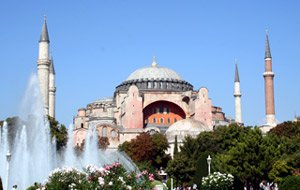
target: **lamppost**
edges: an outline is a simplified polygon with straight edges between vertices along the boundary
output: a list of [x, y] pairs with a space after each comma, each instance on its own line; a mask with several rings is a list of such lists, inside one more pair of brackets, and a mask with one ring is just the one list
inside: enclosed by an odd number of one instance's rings
[[211, 158], [209, 154], [207, 158], [208, 170], [208, 175], [210, 175], [211, 171], [210, 172], [210, 167], [212, 158]]
[[8, 190], [9, 180], [9, 172], [10, 166], [9, 165], [11, 158], [11, 154], [9, 150], [6, 155], [7, 165], [7, 173], [6, 186], [6, 190]]

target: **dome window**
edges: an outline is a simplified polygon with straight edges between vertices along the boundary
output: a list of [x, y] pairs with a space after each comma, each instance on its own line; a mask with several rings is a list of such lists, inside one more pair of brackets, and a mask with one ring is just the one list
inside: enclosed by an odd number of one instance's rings
[[163, 124], [164, 123], [164, 119], [162, 118], [160, 118], [160, 123]]

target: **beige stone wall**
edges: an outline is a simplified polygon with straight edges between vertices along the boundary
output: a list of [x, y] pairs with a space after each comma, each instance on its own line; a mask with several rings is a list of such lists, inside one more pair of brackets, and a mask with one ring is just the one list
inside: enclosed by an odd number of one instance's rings
[[74, 117], [74, 129], [86, 128], [87, 129], [89, 125], [87, 121], [88, 121], [88, 118], [86, 117], [85, 117], [78, 116]]
[[80, 128], [82, 129], [78, 129], [73, 132], [73, 141], [75, 146], [81, 146], [81, 145], [83, 141], [86, 137], [87, 132], [88, 132], [87, 128]]

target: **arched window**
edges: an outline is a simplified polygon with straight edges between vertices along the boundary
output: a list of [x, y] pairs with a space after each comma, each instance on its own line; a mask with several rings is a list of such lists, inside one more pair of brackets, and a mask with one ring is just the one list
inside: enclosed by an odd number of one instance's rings
[[107, 127], [103, 127], [102, 130], [102, 137], [107, 137]]
[[153, 123], [156, 123], [156, 118], [153, 118]]
[[170, 118], [167, 119], [168, 124], [170, 124], [171, 120], [170, 122]]
[[85, 127], [84, 126], [83, 122], [82, 124], [81, 122], [81, 128]]
[[112, 139], [116, 139], [118, 136], [117, 132], [114, 130], [112, 130], [111, 133], [111, 137]]
[[160, 123], [163, 124], [164, 123], [164, 119], [162, 118], [160, 118]]
[[160, 112], [160, 108], [158, 106], [156, 109], [156, 113], [159, 113]]
[[161, 104], [159, 108], [159, 113], [163, 113], [163, 106]]
[[174, 123], [178, 121], [176, 120], [178, 119], [174, 118]]

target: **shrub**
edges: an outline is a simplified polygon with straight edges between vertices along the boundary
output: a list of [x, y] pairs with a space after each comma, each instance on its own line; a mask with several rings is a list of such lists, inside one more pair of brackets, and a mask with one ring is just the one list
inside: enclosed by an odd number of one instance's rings
[[87, 183], [86, 176], [86, 174], [74, 168], [64, 168], [60, 169], [56, 169], [50, 173], [46, 186], [47, 190], [67, 189], [81, 189], [83, 190]]
[[96, 166], [90, 165], [85, 168], [84, 171], [80, 171], [74, 168], [68, 168], [56, 169], [50, 173], [45, 185], [44, 185], [38, 189], [56, 190], [58, 189], [81, 190], [126, 190], [130, 189], [134, 190], [136, 189], [151, 190], [151, 182], [155, 180], [154, 175], [145, 170], [137, 175], [135, 172], [128, 173], [123, 166], [119, 163], [112, 163], [114, 164], [104, 166], [103, 168], [97, 168]]
[[283, 178], [279, 186], [279, 189], [282, 190], [298, 190], [300, 186], [300, 176], [290, 176]]
[[208, 190], [227, 190], [231, 189], [231, 188], [233, 184], [234, 177], [230, 174], [223, 174], [219, 172], [214, 172], [214, 173], [208, 176], [209, 177], [204, 177], [202, 180], [202, 185], [203, 189]]

